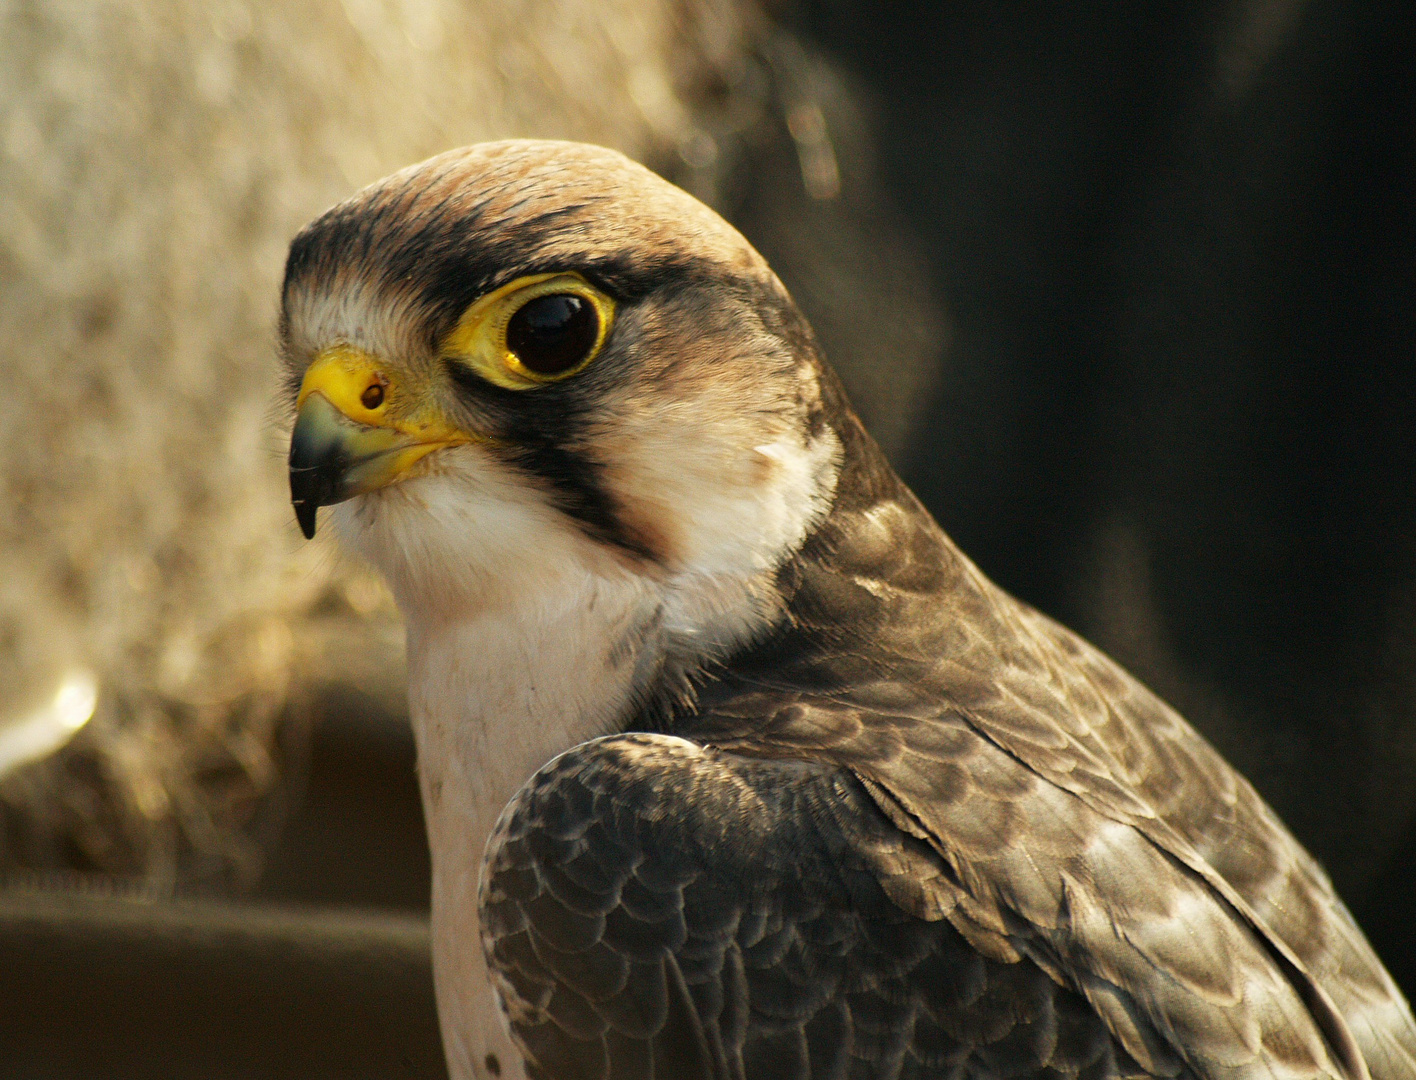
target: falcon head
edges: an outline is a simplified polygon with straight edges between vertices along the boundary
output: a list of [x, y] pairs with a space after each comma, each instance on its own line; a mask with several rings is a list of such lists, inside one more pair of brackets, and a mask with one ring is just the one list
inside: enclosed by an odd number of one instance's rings
[[701, 203], [615, 151], [571, 143], [510, 141], [455, 150], [395, 174], [323, 214], [293, 241], [283, 286], [281, 335], [297, 411], [290, 452], [291, 497], [303, 532], [313, 536], [318, 506], [332, 506], [335, 531], [384, 571], [404, 612], [424, 618], [505, 604], [572, 579], [629, 583], [689, 632], [725, 640], [742, 637], [774, 610], [770, 574], [801, 542], [831, 502], [842, 451], [830, 417], [843, 407], [807, 326], [778, 279], [744, 238]]

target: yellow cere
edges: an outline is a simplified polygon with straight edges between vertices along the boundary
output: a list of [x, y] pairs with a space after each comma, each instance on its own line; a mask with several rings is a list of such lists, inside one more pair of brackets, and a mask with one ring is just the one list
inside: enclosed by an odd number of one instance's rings
[[[371, 426], [387, 426], [387, 405], [392, 393], [390, 381], [380, 370], [375, 360], [362, 350], [346, 345], [336, 345], [319, 353], [306, 371], [297, 400], [297, 410], [311, 393], [318, 392], [349, 419]], [[364, 393], [373, 385], [381, 385], [384, 389], [383, 400], [379, 407], [370, 410], [363, 402]]]
[[[361, 436], [353, 432], [343, 433], [354, 455], [398, 451], [388, 462], [401, 471], [439, 447], [487, 440], [452, 426], [432, 404], [406, 401], [406, 392], [376, 358], [352, 345], [332, 345], [319, 353], [307, 369], [296, 400], [296, 413], [304, 413], [314, 405], [309, 396], [318, 395], [344, 417], [371, 431]], [[380, 392], [370, 395], [371, 386], [377, 386]], [[375, 439], [374, 432], [384, 432], [382, 439]], [[374, 406], [364, 404], [372, 399]]]
[[[513, 390], [529, 389], [566, 378], [579, 372], [598, 354], [611, 328], [615, 311], [614, 301], [576, 273], [546, 273], [519, 278], [481, 297], [468, 308], [443, 342], [444, 354], [462, 361], [494, 385]], [[572, 294], [589, 302], [598, 314], [598, 330], [596, 340], [582, 361], [574, 367], [554, 375], [539, 374], [526, 368], [507, 344], [508, 323], [520, 308], [533, 299], [550, 294]]]

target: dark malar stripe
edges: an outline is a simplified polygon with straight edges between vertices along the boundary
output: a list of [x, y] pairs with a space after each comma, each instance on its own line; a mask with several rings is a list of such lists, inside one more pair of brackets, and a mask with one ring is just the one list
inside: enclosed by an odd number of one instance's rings
[[448, 358], [444, 366], [451, 380], [475, 402], [477, 407], [494, 425], [495, 440], [486, 449], [529, 476], [541, 479], [554, 491], [558, 507], [594, 540], [616, 547], [637, 559], [655, 563], [663, 562], [660, 554], [622, 520], [617, 503], [603, 483], [600, 465], [564, 447], [576, 444], [575, 431], [581, 410], [574, 403], [574, 387], [545, 387], [546, 396], [555, 400], [536, 400], [528, 391], [513, 391], [494, 386], [461, 363]]

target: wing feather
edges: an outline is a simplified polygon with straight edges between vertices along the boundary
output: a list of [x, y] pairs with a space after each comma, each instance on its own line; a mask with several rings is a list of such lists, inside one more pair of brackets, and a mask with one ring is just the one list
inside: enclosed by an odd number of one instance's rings
[[[978, 953], [947, 918], [921, 919], [894, 901], [883, 884], [929, 865], [941, 888], [950, 888], [936, 853], [893, 826], [849, 772], [809, 762], [752, 760], [665, 735], [610, 736], [575, 748], [540, 771], [508, 808], [489, 847], [482, 889], [484, 944], [514, 1037], [526, 1056], [530, 1075], [558, 1080], [703, 1078], [749, 1080], [993, 1076], [1101, 1080], [1144, 1073], [1086, 1002], [1020, 953], [1003, 962]], [[569, 866], [577, 867], [575, 890], [565, 888]]]
[[[794, 573], [795, 635], [708, 696], [703, 736], [739, 750], [813, 757], [855, 770], [897, 825], [930, 840], [974, 902], [955, 909], [983, 928], [978, 947], [1009, 912], [1046, 926], [1046, 904], [1055, 900], [1065, 862], [1082, 860], [1067, 888], [1073, 910], [1095, 907], [1098, 927], [1113, 917], [1134, 922], [1119, 953], [1093, 934], [1088, 943], [1116, 964], [1129, 948], [1135, 962], [1114, 972], [1139, 1008], [1159, 1009], [1158, 1027], [1188, 1015], [1196, 1030], [1174, 1029], [1191, 1054], [1217, 1053], [1216, 1062], [1239, 1059], [1202, 1039], [1229, 1028], [1231, 1040], [1292, 1064], [1306, 1045], [1314, 1067], [1356, 1079], [1405, 1080], [1416, 1076], [1416, 1029], [1405, 1001], [1333, 892], [1328, 880], [1252, 789], [1181, 718], [1116, 665], [1073, 634], [996, 589], [949, 542], [906, 491], [834, 516]], [[1255, 1013], [1253, 1001], [1213, 1031], [1192, 1012], [1187, 996], [1168, 1001], [1160, 989], [1173, 983], [1201, 998], [1243, 990], [1266, 1003]], [[832, 656], [862, 651], [876, 658], [874, 679], [836, 678]], [[1145, 909], [1146, 891], [1186, 906], [1187, 938], [1162, 929], [1175, 913]], [[1147, 965], [1167, 974], [1147, 1001]], [[1143, 891], [1123, 901], [1126, 874], [1144, 882]], [[1313, 1031], [1327, 1044], [1329, 1062], [1312, 1051]], [[1206, 985], [1221, 976], [1240, 982], [1221, 991]], [[1257, 1044], [1247, 1024], [1262, 1016]]]

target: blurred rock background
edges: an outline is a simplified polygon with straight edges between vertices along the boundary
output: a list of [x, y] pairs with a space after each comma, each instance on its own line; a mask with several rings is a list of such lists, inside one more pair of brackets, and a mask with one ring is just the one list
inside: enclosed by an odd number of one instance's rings
[[1399, 979], [1416, 987], [1416, 593], [1416, 210], [1416, 15], [1395, 6], [1304, 0], [964, 4], [940, 0], [275, 0], [0, 1], [0, 507], [0, 1074], [33, 1077], [441, 1075], [426, 959], [427, 862], [403, 707], [401, 630], [380, 582], [325, 543], [302, 544], [288, 509], [272, 323], [287, 240], [322, 208], [397, 167], [458, 144], [514, 135], [584, 139], [622, 148], [715, 205], [761, 247], [808, 313], [872, 429], [965, 550], [1005, 586], [1090, 635], [1173, 701], [1245, 771], [1328, 868]]

